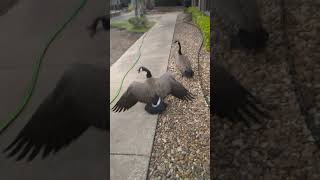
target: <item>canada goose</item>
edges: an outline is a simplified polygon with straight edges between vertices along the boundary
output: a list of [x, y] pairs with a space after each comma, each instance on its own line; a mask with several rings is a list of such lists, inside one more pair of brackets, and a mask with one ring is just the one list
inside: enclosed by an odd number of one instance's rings
[[189, 78], [193, 77], [194, 73], [192, 69], [192, 68], [191, 64], [189, 60], [186, 56], [182, 54], [181, 49], [181, 45], [179, 41], [177, 40], [176, 39], [175, 43], [178, 43], [179, 47], [178, 51], [178, 55], [175, 62], [176, 62], [176, 64], [178, 68], [182, 74], [182, 76], [187, 76], [185, 77]]
[[265, 47], [267, 41], [269, 36], [265, 29], [262, 26], [261, 19], [259, 13], [258, 6], [256, 0], [213, 0], [213, 8], [217, 13], [227, 24], [232, 26], [236, 25], [239, 29], [236, 35], [232, 35], [231, 46], [235, 48], [243, 47], [249, 49], [260, 49]]
[[109, 123], [107, 123], [106, 107], [107, 95], [107, 72], [106, 68], [94, 65], [84, 64], [78, 64], [73, 66], [63, 74], [52, 93], [49, 94], [40, 105], [24, 128], [20, 132], [14, 140], [4, 151], [4, 153], [8, 153], [8, 158], [20, 153], [16, 160], [18, 161], [26, 157], [29, 152], [31, 152], [27, 160], [30, 161], [34, 159], [43, 148], [42, 158], [46, 158], [50, 153], [54, 153], [67, 146], [79, 137], [90, 127], [94, 127], [98, 130], [109, 131]]
[[[147, 104], [145, 108], [146, 111], [152, 114], [164, 112], [166, 105], [163, 101], [164, 98], [170, 94], [182, 100], [191, 100], [194, 98], [189, 91], [183, 87], [183, 85], [176, 81], [171, 74], [167, 73], [163, 74], [160, 78], [153, 78], [151, 73], [148, 69], [144, 67], [140, 67], [137, 72], [145, 71], [147, 79], [143, 83], [139, 82], [132, 82], [125, 93], [122, 96], [116, 104], [112, 109], [116, 112], [126, 111], [133, 106], [138, 102], [141, 102]], [[163, 108], [156, 109], [160, 104]], [[150, 110], [155, 110], [151, 113]]]
[[102, 22], [102, 25], [105, 31], [110, 30], [110, 20], [107, 16], [106, 14], [105, 16], [101, 16], [96, 18], [93, 22], [92, 25], [91, 25], [87, 28], [91, 31], [90, 36], [92, 37], [96, 34], [97, 30], [97, 26], [100, 21]]
[[213, 100], [211, 104], [211, 112], [221, 117], [227, 118], [233, 121], [236, 119], [238, 119], [245, 122], [247, 126], [251, 126], [249, 124], [248, 118], [246, 119], [241, 113], [252, 119], [257, 122], [260, 122], [256, 114], [266, 118], [270, 118], [270, 116], [262, 110], [255, 105], [258, 104], [263, 106], [261, 102], [242, 86], [224, 67], [220, 65], [214, 60], [211, 65], [213, 69], [213, 73], [214, 77], [210, 79], [213, 86], [212, 91], [212, 98]]

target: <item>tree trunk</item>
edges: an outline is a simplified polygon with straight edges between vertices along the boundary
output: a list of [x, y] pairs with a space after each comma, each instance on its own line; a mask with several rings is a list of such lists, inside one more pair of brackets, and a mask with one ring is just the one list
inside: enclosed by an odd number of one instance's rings
[[137, 18], [138, 14], [138, 0], [135, 0], [135, 15]]
[[150, 10], [154, 8], [154, 0], [146, 0], [146, 5], [147, 9], [149, 9]]

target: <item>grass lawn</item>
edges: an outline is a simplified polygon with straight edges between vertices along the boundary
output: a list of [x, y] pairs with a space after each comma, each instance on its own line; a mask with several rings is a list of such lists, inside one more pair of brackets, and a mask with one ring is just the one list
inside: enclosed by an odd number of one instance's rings
[[120, 20], [122, 21], [117, 21], [111, 22], [111, 26], [112, 28], [125, 29], [129, 32], [143, 33], [149, 30], [155, 23], [156, 22], [149, 22], [147, 26], [147, 27], [138, 28], [133, 26], [133, 25], [128, 22], [128, 20]]

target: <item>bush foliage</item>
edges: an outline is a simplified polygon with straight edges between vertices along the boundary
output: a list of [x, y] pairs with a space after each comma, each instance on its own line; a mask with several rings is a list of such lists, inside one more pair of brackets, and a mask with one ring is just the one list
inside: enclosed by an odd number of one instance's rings
[[185, 12], [193, 14], [192, 15], [192, 19], [195, 24], [200, 28], [204, 36], [204, 44], [207, 51], [210, 51], [210, 17], [205, 14], [197, 9], [198, 8], [192, 7], [190, 7], [186, 9]]
[[155, 22], [148, 21], [146, 17], [144, 16], [140, 17], [132, 17], [127, 20], [113, 21], [111, 23], [111, 27], [114, 28], [125, 29], [130, 32], [134, 32], [141, 33], [148, 31], [155, 23]]
[[135, 28], [148, 28], [149, 23], [146, 17], [144, 16], [140, 17], [133, 17], [129, 18], [128, 22]]

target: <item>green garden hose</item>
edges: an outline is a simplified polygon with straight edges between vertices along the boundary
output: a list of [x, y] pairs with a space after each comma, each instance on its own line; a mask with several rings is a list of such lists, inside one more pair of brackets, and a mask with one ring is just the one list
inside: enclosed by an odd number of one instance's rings
[[121, 81], [120, 87], [118, 89], [115, 96], [112, 99], [110, 103], [110, 105], [114, 102], [119, 95], [120, 93], [125, 79], [128, 74], [135, 66], [139, 61], [141, 56], [141, 48], [143, 44], [145, 38], [149, 31], [146, 33], [145, 33], [142, 39], [142, 41], [139, 47], [139, 51], [138, 49], [139, 54], [137, 59], [136, 60], [129, 69], [123, 77]]
[[0, 122], [0, 134], [4, 132], [4, 131], [21, 113], [29, 102], [34, 90], [39, 74], [40, 68], [46, 53], [49, 48], [49, 47], [55, 39], [65, 28], [73, 19], [87, 3], [87, 0], [82, 0], [80, 4], [76, 10], [73, 13], [62, 25], [53, 35], [49, 37], [49, 41], [46, 43], [45, 47], [36, 63], [34, 64], [32, 74], [32, 78], [29, 84], [25, 95], [22, 100], [21, 104], [18, 105], [18, 107], [14, 113], [9, 114], [8, 118], [3, 121]]

